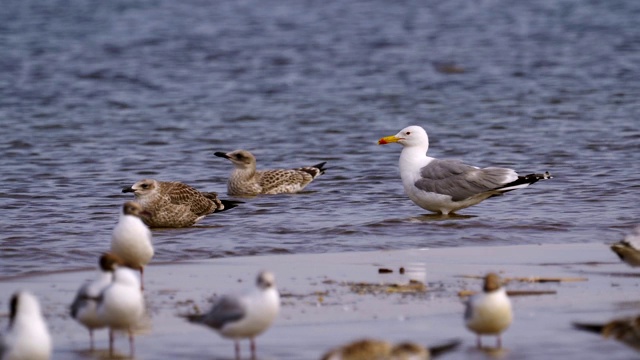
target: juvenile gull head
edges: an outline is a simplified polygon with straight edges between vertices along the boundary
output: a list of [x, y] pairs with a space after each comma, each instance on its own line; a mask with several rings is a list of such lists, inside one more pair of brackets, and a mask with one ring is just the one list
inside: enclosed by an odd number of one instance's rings
[[240, 202], [236, 201], [220, 200], [215, 192], [201, 192], [190, 186], [179, 182], [165, 182], [152, 179], [143, 179], [128, 187], [122, 188], [124, 193], [130, 192], [134, 193], [137, 202], [141, 204], [146, 212], [142, 219], [148, 226], [157, 228], [161, 227], [172, 228], [191, 226], [213, 212], [219, 212], [236, 207]]
[[256, 170], [256, 157], [247, 150], [236, 150], [228, 153], [220, 152], [215, 152], [213, 155], [227, 159], [233, 163], [234, 169], [229, 178], [227, 185], [228, 194], [234, 196], [253, 196], [263, 194], [295, 193], [301, 191], [316, 178], [325, 172], [324, 162], [311, 166], [293, 169]]
[[415, 204], [427, 210], [445, 215], [479, 203], [488, 198], [510, 191], [526, 187], [540, 180], [552, 178], [549, 172], [519, 176], [513, 169], [493, 167], [481, 168], [464, 164], [455, 160], [439, 160], [426, 155], [429, 148], [429, 139], [425, 130], [419, 126], [410, 126], [403, 129], [395, 135], [384, 137], [378, 140], [379, 145], [398, 143], [403, 146], [399, 161], [400, 174], [406, 194]]
[[624, 239], [610, 246], [611, 250], [625, 263], [632, 267], [640, 267], [640, 226], [637, 226], [633, 231], [633, 232], [625, 236]]

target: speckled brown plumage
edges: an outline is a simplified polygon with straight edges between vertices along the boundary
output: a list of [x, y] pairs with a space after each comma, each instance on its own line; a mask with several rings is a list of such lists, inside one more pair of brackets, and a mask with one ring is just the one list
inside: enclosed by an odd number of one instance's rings
[[123, 192], [133, 192], [137, 200], [148, 214], [142, 219], [149, 227], [168, 227], [173, 228], [190, 226], [211, 213], [223, 211], [236, 206], [238, 202], [220, 200], [215, 192], [201, 192], [190, 186], [179, 182], [165, 182], [152, 179], [143, 179], [132, 186], [123, 188]]
[[249, 151], [243, 150], [237, 150], [229, 153], [216, 152], [215, 155], [229, 160], [234, 164], [235, 168], [231, 174], [227, 184], [228, 190], [228, 194], [234, 196], [252, 196], [263, 194], [296, 193], [303, 189], [317, 177], [325, 172], [324, 166], [326, 161], [312, 166], [293, 169], [256, 170], [256, 159]]

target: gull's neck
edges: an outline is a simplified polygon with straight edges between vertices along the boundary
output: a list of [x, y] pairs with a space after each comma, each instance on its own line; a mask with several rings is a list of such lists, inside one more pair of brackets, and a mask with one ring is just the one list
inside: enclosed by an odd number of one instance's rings
[[403, 173], [413, 170], [418, 169], [424, 166], [430, 162], [432, 158], [425, 155], [428, 149], [428, 144], [421, 146], [405, 146], [402, 151], [400, 156], [399, 163], [400, 172]]

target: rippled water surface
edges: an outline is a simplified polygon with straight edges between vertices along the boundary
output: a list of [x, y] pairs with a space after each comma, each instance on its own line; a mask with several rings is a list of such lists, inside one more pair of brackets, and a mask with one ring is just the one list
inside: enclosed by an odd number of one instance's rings
[[[538, 243], [604, 242], [617, 240], [639, 221], [640, 194], [640, 1], [587, 2], [583, 1], [256, 1], [8, 1], [0, 8], [0, 148], [2, 152], [0, 179], [0, 274], [5, 275], [93, 266], [97, 254], [109, 248], [110, 232], [117, 221], [119, 206], [131, 196], [120, 192], [121, 187], [147, 177], [183, 181], [200, 189], [225, 194], [230, 164], [212, 152], [248, 148], [258, 157], [259, 168], [296, 167], [327, 160], [329, 170], [303, 193], [246, 199], [241, 207], [203, 219], [195, 228], [155, 230], [156, 261], [277, 253], [310, 253], [403, 248]], [[412, 124], [424, 125], [431, 137], [431, 156], [462, 159], [477, 166], [507, 166], [525, 172], [549, 170], [556, 178], [461, 211], [461, 217], [432, 217], [405, 198], [397, 172], [398, 145], [376, 146], [376, 140]]]

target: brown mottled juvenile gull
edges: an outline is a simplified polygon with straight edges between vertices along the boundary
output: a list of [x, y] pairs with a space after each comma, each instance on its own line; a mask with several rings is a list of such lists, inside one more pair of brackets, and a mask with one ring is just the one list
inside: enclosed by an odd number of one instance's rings
[[632, 267], [640, 267], [640, 226], [636, 226], [633, 233], [629, 234], [622, 240], [614, 244], [610, 247], [612, 251], [616, 253], [621, 260], [627, 264]]
[[236, 201], [220, 200], [215, 192], [201, 192], [190, 186], [179, 182], [167, 182], [150, 179], [143, 179], [131, 186], [123, 188], [122, 193], [133, 192], [137, 200], [149, 214], [142, 219], [149, 227], [160, 228], [178, 228], [191, 226], [209, 214], [226, 210], [236, 207], [240, 202]]
[[228, 194], [234, 196], [252, 196], [263, 194], [295, 193], [303, 189], [317, 177], [325, 172], [324, 166], [327, 162], [323, 162], [312, 166], [292, 169], [256, 170], [256, 157], [247, 150], [237, 150], [228, 153], [220, 152], [215, 152], [216, 156], [228, 159], [232, 162], [235, 168], [231, 174], [227, 184], [228, 188]]
[[481, 168], [472, 166], [453, 160], [439, 160], [426, 155], [429, 145], [429, 140], [426, 132], [421, 126], [408, 126], [395, 135], [389, 136], [379, 139], [378, 144], [398, 143], [404, 146], [399, 161], [399, 168], [405, 192], [413, 202], [424, 209], [445, 215], [470, 206], [477, 204], [486, 199], [510, 191], [526, 187], [540, 180], [552, 178], [549, 172], [519, 176], [513, 169], [493, 167]]
[[606, 323], [575, 323], [573, 324], [575, 328], [586, 331], [599, 334], [605, 338], [612, 338], [625, 344], [638, 351], [640, 351], [640, 315], [631, 317], [616, 319]]
[[321, 360], [428, 360], [450, 351], [456, 348], [460, 342], [456, 340], [442, 345], [428, 348], [412, 342], [403, 342], [394, 345], [387, 341], [371, 339], [361, 339], [329, 351], [322, 356]]

